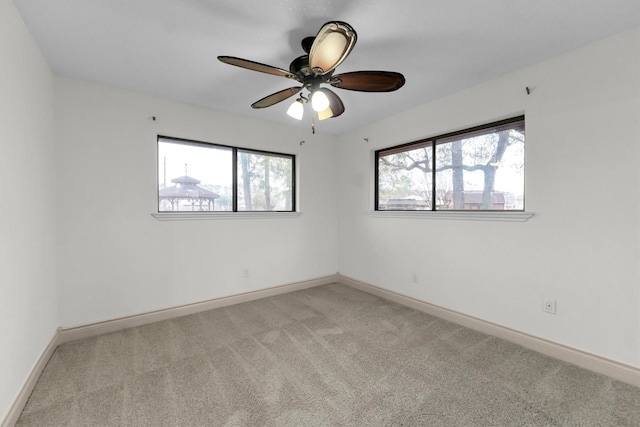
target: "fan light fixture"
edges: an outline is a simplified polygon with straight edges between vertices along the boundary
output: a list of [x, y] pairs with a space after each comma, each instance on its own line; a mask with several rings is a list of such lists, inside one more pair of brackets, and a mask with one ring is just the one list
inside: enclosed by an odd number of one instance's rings
[[320, 121], [341, 115], [345, 110], [342, 102], [336, 94], [327, 88], [318, 88], [307, 97], [301, 94], [299, 98], [291, 104], [287, 112], [289, 116], [298, 120], [301, 120], [304, 114], [304, 103], [311, 103], [312, 108], [317, 112], [317, 116]]

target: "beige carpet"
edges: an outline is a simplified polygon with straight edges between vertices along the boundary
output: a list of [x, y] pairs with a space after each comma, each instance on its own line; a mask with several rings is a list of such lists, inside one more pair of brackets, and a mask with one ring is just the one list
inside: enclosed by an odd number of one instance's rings
[[19, 420], [17, 426], [547, 426], [551, 425], [600, 426], [640, 426], [640, 389], [567, 364], [497, 339], [342, 285], [327, 285], [63, 344], [54, 352]]

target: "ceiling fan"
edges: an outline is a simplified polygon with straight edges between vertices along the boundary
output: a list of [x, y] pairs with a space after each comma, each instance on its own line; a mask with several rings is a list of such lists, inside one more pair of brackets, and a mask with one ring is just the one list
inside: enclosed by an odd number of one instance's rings
[[356, 32], [349, 24], [339, 21], [332, 21], [324, 24], [315, 37], [307, 37], [303, 39], [301, 45], [306, 54], [298, 57], [291, 62], [289, 71], [261, 63], [230, 56], [217, 56], [224, 63], [255, 71], [296, 80], [302, 86], [295, 86], [273, 93], [251, 104], [254, 109], [266, 108], [292, 97], [306, 88], [309, 92], [308, 97], [301, 94], [290, 107], [287, 114], [301, 121], [304, 111], [304, 103], [310, 102], [313, 108], [318, 114], [319, 120], [340, 116], [345, 110], [342, 100], [331, 90], [320, 85], [326, 84], [343, 89], [366, 92], [389, 92], [397, 90], [405, 84], [405, 78], [401, 73], [386, 71], [359, 71], [333, 75], [335, 70], [347, 57], [355, 45], [357, 38]]

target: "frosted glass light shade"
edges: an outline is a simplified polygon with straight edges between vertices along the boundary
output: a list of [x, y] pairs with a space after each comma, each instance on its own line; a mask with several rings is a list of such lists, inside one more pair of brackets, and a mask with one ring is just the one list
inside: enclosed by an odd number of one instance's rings
[[340, 98], [332, 91], [326, 88], [321, 88], [317, 91], [324, 93], [327, 97], [329, 101], [329, 105], [325, 110], [318, 112], [318, 116], [319, 120], [323, 120], [341, 115], [345, 110], [344, 106]]
[[329, 106], [330, 103], [328, 97], [320, 90], [316, 90], [313, 94], [311, 99], [312, 107], [316, 112], [320, 112], [326, 110]]
[[302, 102], [299, 100], [295, 100], [291, 105], [287, 111], [287, 114], [291, 117], [298, 120], [301, 120], [303, 116], [304, 112], [304, 108]]

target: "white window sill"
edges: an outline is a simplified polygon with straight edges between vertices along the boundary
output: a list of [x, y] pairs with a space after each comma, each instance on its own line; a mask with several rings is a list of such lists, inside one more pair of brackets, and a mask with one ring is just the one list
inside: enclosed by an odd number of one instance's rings
[[176, 221], [199, 220], [223, 220], [256, 219], [274, 219], [297, 218], [301, 216], [302, 212], [163, 212], [159, 213], [152, 213], [151, 215], [159, 221]]
[[482, 221], [495, 221], [518, 222], [525, 222], [535, 214], [531, 212], [513, 211], [455, 211], [372, 211], [368, 211], [368, 216], [378, 218], [397, 218], [449, 220]]

